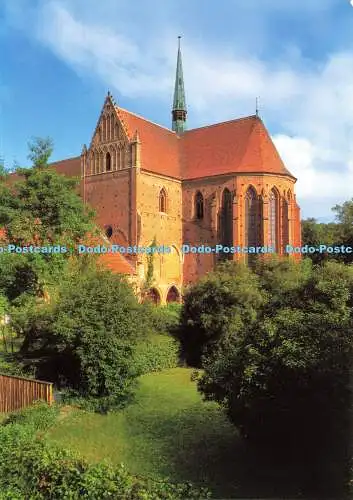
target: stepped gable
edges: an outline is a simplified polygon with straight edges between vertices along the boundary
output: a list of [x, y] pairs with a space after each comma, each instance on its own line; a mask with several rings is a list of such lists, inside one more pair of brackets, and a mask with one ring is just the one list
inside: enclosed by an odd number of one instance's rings
[[137, 130], [141, 144], [141, 168], [151, 172], [180, 179], [181, 175], [179, 157], [179, 148], [178, 150], [179, 139], [177, 135], [168, 129], [143, 118], [124, 109], [116, 107], [117, 113], [125, 128], [129, 139], [133, 140]]

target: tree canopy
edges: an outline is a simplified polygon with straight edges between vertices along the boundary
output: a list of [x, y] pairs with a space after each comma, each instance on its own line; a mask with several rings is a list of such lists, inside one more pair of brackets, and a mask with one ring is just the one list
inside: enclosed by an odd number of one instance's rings
[[52, 246], [67, 248], [68, 253], [28, 253], [24, 254], [12, 253], [0, 254], [0, 288], [12, 299], [16, 298], [19, 294], [31, 290], [36, 294], [44, 287], [56, 282], [63, 267], [72, 255], [69, 250], [74, 248], [88, 233], [93, 233], [97, 230], [93, 221], [94, 211], [85, 207], [77, 192], [78, 181], [59, 174], [46, 163], [49, 156], [49, 141], [43, 140], [37, 140], [36, 147], [32, 147], [33, 161], [36, 167], [18, 170], [19, 178], [16, 182], [9, 183], [6, 178], [0, 179], [0, 227], [4, 229], [5, 233], [2, 238], [4, 244], [11, 244], [17, 247], [24, 247], [32, 245], [41, 247]]
[[136, 343], [149, 333], [147, 311], [144, 306], [138, 303], [130, 285], [120, 276], [107, 271], [88, 267], [85, 271], [77, 268], [62, 281], [57, 294], [49, 303], [33, 311], [31, 317], [27, 317], [17, 323], [24, 338], [21, 354], [23, 358], [35, 365], [38, 377], [55, 382], [58, 386], [71, 388], [78, 396], [99, 399], [99, 403], [103, 408], [121, 404], [131, 393], [133, 382], [138, 374], [134, 362], [134, 351]]
[[28, 144], [29, 153], [27, 158], [31, 160], [33, 166], [39, 168], [48, 166], [48, 161], [53, 152], [54, 146], [53, 140], [49, 137], [41, 138], [43, 137], [34, 137]]
[[[308, 258], [298, 264], [288, 259], [275, 259], [267, 258], [258, 263], [253, 272], [244, 270], [240, 264], [230, 262], [227, 269], [221, 268], [190, 289], [186, 295], [183, 316], [184, 337], [190, 336], [184, 343], [190, 357], [195, 357], [194, 337], [201, 345], [201, 366], [204, 370], [197, 386], [205, 398], [216, 401], [225, 408], [230, 419], [246, 437], [253, 442], [266, 444], [266, 450], [286, 447], [286, 453], [292, 454], [298, 450], [307, 457], [328, 456], [337, 445], [344, 449], [349, 428], [351, 399], [350, 370], [353, 348], [353, 267], [334, 262], [327, 262], [320, 266], [313, 266]], [[200, 351], [196, 351], [196, 358], [199, 362]]]

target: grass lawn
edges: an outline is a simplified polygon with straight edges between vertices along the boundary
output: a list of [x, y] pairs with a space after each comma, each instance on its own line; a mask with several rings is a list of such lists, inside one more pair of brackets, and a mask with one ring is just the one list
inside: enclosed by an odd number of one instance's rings
[[92, 462], [106, 459], [116, 464], [123, 462], [131, 473], [159, 479], [167, 477], [174, 481], [191, 481], [196, 484], [208, 486], [216, 498], [233, 498], [279, 496], [282, 480], [285, 479], [286, 491], [293, 495], [294, 491], [288, 484], [288, 478], [281, 477], [284, 471], [276, 470], [275, 477], [268, 470], [266, 459], [252, 456], [250, 451], [246, 449], [238, 436], [236, 429], [231, 425], [216, 404], [203, 401], [196, 389], [196, 384], [190, 380], [191, 370], [184, 368], [177, 368], [145, 375], [141, 379], [135, 402], [122, 411], [105, 415], [99, 415], [77, 410], [68, 413], [49, 434], [50, 439], [79, 452]]

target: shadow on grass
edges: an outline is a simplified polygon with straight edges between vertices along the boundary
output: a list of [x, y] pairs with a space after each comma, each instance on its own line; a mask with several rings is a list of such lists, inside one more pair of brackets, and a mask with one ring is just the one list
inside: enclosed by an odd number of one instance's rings
[[288, 451], [278, 454], [257, 448], [240, 438], [236, 432], [231, 430], [225, 417], [223, 426], [217, 409], [218, 418], [216, 418], [216, 408], [211, 406], [201, 412], [199, 405], [195, 406], [183, 411], [176, 412], [174, 416], [166, 415], [159, 416], [143, 413], [134, 416], [133, 429], [141, 429], [145, 438], [154, 443], [160, 454], [160, 465], [159, 472], [175, 481], [191, 481], [195, 484], [209, 487], [215, 498], [333, 498], [337, 500], [345, 498], [343, 488], [340, 492], [338, 484], [344, 480], [340, 477], [345, 465], [332, 455], [325, 461], [313, 454], [300, 453], [297, 449], [295, 454]]

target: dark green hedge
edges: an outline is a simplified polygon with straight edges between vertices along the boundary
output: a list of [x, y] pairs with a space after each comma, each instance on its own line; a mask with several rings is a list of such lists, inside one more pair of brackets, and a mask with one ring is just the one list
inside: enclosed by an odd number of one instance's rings
[[135, 359], [134, 363], [140, 375], [165, 369], [172, 368], [178, 366], [179, 358], [179, 344], [174, 338], [168, 335], [156, 334], [151, 334], [142, 342], [138, 344], [135, 354]]

